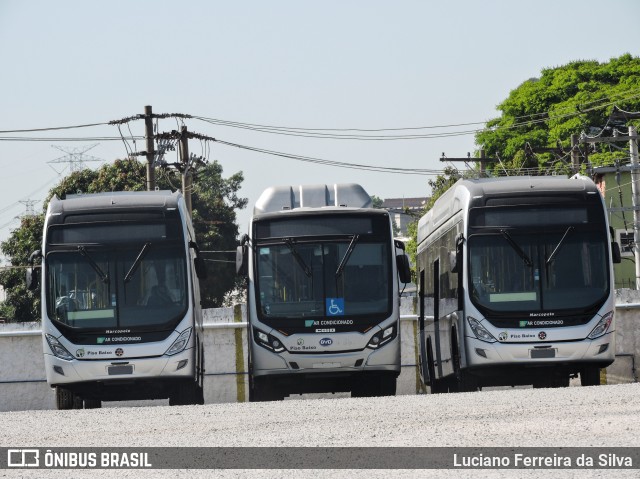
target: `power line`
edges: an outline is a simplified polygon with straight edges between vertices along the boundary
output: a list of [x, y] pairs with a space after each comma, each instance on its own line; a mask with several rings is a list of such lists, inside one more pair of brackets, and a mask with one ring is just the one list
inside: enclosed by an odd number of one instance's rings
[[[460, 136], [479, 133], [485, 131], [493, 131], [506, 130], [529, 126], [549, 121], [577, 116], [639, 97], [640, 93], [637, 89], [630, 89], [615, 95], [633, 94], [616, 100], [600, 99], [584, 103], [576, 107], [572, 106], [563, 107], [558, 111], [571, 110], [567, 113], [561, 114], [553, 114], [549, 111], [514, 117], [515, 123], [505, 126], [496, 125], [488, 128], [472, 129], [447, 132], [402, 135], [394, 134], [387, 135], [379, 134], [370, 135], [360, 133], [373, 133], [452, 128], [485, 124], [500, 120], [500, 117], [482, 122], [460, 122], [451, 124], [410, 127], [368, 129], [356, 128], [310, 128], [279, 126], [237, 122], [201, 116], [177, 113], [153, 114], [153, 118], [197, 119], [215, 125], [281, 135], [315, 138], [349, 140], [407, 140], [441, 138]], [[107, 125], [120, 125], [144, 118], [144, 115], [135, 115], [118, 120], [114, 120], [107, 123], [94, 123], [82, 125], [33, 129], [3, 130], [0, 134], [45, 131], [51, 131]], [[28, 137], [12, 136], [10, 137], [0, 137], [0, 141], [122, 141], [124, 137], [68, 137], [64, 138], [46, 137]], [[133, 141], [145, 139], [144, 137], [132, 135], [126, 139]], [[354, 133], [339, 133], [341, 132], [356, 132]], [[600, 102], [610, 100], [604, 104]]]
[[280, 157], [311, 163], [344, 168], [360, 170], [399, 174], [420, 175], [435, 175], [442, 174], [444, 170], [418, 169], [384, 167], [362, 164], [358, 164], [329, 160], [270, 150], [233, 143], [220, 140], [216, 140], [217, 143], [228, 146]]
[[63, 126], [43, 128], [22, 129], [10, 130], [0, 130], [0, 134], [11, 133], [25, 133], [30, 132], [49, 131], [62, 130], [84, 128], [98, 126], [105, 126], [110, 124], [106, 122], [100, 123], [94, 123], [79, 125], [67, 126]]

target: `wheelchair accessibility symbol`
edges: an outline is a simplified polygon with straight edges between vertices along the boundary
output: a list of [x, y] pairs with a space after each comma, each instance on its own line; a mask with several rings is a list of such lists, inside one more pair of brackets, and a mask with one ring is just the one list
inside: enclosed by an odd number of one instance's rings
[[344, 298], [326, 298], [326, 312], [327, 316], [344, 316]]

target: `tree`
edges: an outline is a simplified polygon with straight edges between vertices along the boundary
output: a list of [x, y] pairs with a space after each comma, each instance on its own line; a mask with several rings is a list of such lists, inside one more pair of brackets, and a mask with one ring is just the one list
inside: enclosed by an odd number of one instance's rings
[[[525, 154], [525, 145], [529, 144], [533, 148], [553, 148], [560, 144], [566, 153], [570, 150], [572, 134], [597, 134], [601, 132], [606, 136], [610, 136], [613, 128], [619, 126], [609, 119], [615, 105], [627, 111], [640, 111], [640, 58], [627, 54], [604, 63], [593, 61], [576, 61], [563, 66], [542, 70], [540, 78], [529, 79], [510, 92], [509, 96], [497, 107], [502, 116], [488, 122], [485, 129], [476, 135], [476, 144], [491, 156], [498, 156], [503, 163], [490, 165], [495, 170], [517, 170], [524, 167], [558, 171], [565, 173], [569, 172], [570, 159], [568, 155], [559, 160], [553, 153], [544, 153], [535, 155]], [[613, 153], [610, 146], [602, 143], [595, 154], [589, 154], [591, 164], [610, 164], [622, 155]]]
[[381, 198], [375, 195], [372, 195], [371, 197], [372, 203], [372, 207], [378, 209], [384, 208], [383, 207], [384, 200]]
[[[116, 160], [113, 164], [105, 165], [98, 170], [87, 169], [72, 173], [51, 189], [45, 201], [42, 215], [22, 217], [21, 224], [0, 247], [15, 268], [0, 273], [0, 283], [4, 286], [7, 296], [6, 301], [0, 305], [0, 314], [16, 321], [33, 321], [40, 317], [39, 297], [25, 289], [24, 269], [32, 252], [41, 247], [45, 207], [54, 194], [62, 198], [68, 194], [116, 191], [141, 191], [145, 190], [146, 165], [136, 160]], [[244, 177], [240, 172], [228, 178], [222, 178], [222, 166], [215, 161], [206, 165], [197, 173], [192, 194], [193, 213], [192, 217], [197, 241], [202, 251], [231, 251], [235, 249], [238, 230], [235, 211], [246, 206], [248, 200], [237, 195]], [[234, 269], [231, 264], [222, 261], [232, 261], [236, 256], [226, 254], [207, 263], [208, 278], [201, 282], [202, 307], [213, 307], [221, 305], [225, 293], [235, 287], [236, 281]], [[180, 181], [179, 175], [173, 170], [157, 170], [157, 184], [160, 189], [175, 190]]]

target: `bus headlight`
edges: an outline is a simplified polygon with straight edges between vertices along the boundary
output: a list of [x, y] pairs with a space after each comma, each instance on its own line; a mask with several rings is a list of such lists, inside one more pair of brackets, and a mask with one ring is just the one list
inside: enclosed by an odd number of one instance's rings
[[368, 348], [372, 349], [376, 349], [380, 347], [394, 339], [397, 335], [397, 329], [395, 324], [376, 333], [371, 339], [367, 345]]
[[48, 343], [51, 350], [56, 357], [66, 360], [71, 360], [75, 359], [74, 357], [55, 337], [49, 334], [45, 334], [45, 337]]
[[588, 336], [589, 339], [595, 339], [605, 334], [608, 330], [610, 326], [614, 316], [614, 312], [612, 311], [603, 316], [598, 323]]
[[271, 335], [264, 332], [254, 327], [254, 338], [257, 343], [262, 346], [271, 351], [278, 353], [286, 350], [280, 340]]
[[476, 319], [468, 315], [467, 319], [470, 326], [477, 339], [481, 340], [485, 342], [492, 343], [497, 341], [495, 337]]
[[165, 353], [165, 355], [171, 356], [179, 353], [183, 351], [186, 347], [188, 343], [190, 336], [191, 332], [191, 328], [188, 328], [183, 331], [170, 347]]

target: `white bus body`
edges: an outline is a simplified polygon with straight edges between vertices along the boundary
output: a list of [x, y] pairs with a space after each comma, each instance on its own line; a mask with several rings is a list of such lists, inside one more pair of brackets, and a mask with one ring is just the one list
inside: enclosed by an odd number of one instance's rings
[[526, 177], [459, 181], [438, 199], [431, 210], [420, 219], [418, 229], [417, 268], [419, 299], [419, 352], [421, 378], [435, 392], [475, 390], [484, 386], [533, 385], [537, 387], [567, 387], [570, 378], [579, 374], [583, 385], [600, 385], [599, 370], [615, 361], [615, 335], [612, 254], [606, 210], [600, 192], [589, 178], [577, 176], [570, 179], [557, 177]]
[[204, 361], [199, 283], [196, 270], [203, 276], [202, 261], [198, 256], [195, 237], [182, 195], [165, 191], [149, 192], [124, 192], [70, 196], [62, 201], [55, 196], [49, 204], [45, 221], [41, 257], [41, 302], [44, 358], [47, 381], [56, 391], [57, 408], [64, 409], [100, 407], [102, 401], [170, 398], [170, 404], [203, 404]]
[[248, 325], [250, 401], [283, 399], [286, 395], [316, 392], [351, 392], [352, 396], [394, 395], [400, 368], [399, 273], [406, 282], [409, 272], [403, 243], [394, 240], [388, 211], [370, 208], [371, 199], [360, 185], [350, 184], [275, 187], [267, 189], [256, 203], [248, 234], [238, 251], [239, 270], [244, 269], [248, 277]]

